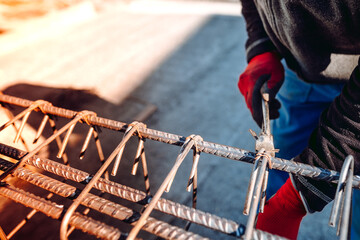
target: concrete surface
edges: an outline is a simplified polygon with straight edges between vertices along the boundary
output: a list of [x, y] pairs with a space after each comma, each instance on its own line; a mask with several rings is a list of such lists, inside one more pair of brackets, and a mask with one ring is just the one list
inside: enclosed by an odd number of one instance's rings
[[[150, 128], [186, 136], [193, 134], [200, 134], [205, 140], [253, 151], [254, 141], [248, 132], [249, 128], [259, 131], [252, 119], [237, 88], [237, 77], [246, 66], [244, 47], [246, 36], [244, 19], [240, 16], [240, 6], [235, 2], [200, 2], [132, 1], [132, 2], [111, 7], [99, 13], [87, 5], [82, 7], [86, 17], [58, 31], [52, 27], [47, 27], [48, 32], [35, 41], [31, 40], [24, 43], [12, 43], [11, 51], [0, 46], [0, 87], [7, 93], [30, 99], [49, 99], [55, 105], [77, 110], [86, 109], [97, 111], [98, 115], [129, 123], [133, 117], [130, 113], [137, 102], [155, 104], [158, 110], [144, 122]], [[248, 219], [242, 213], [251, 167], [247, 164], [203, 154], [200, 159], [199, 172], [198, 208], [245, 224]], [[146, 149], [153, 192], [159, 186], [176, 159], [179, 148], [156, 142], [146, 141]], [[324, 212], [306, 216], [301, 226], [299, 239], [336, 239], [335, 231], [327, 226], [329, 206]], [[172, 189], [163, 197], [191, 205], [191, 195], [185, 191], [187, 179], [191, 168], [191, 159], [187, 158], [177, 173]], [[193, 226], [189, 229], [211, 239], [233, 239], [197, 226]], [[16, 235], [14, 239], [34, 238], [36, 233], [41, 235], [42, 230], [33, 226]], [[120, 136], [105, 132], [103, 136], [108, 151], [121, 140]], [[132, 161], [134, 145], [125, 157], [122, 168], [125, 173]], [[142, 184], [140, 180], [135, 180], [127, 176], [118, 180], [130, 185]], [[44, 239], [57, 239], [58, 232], [53, 235], [44, 235]], [[32, 25], [34, 33], [42, 31], [37, 24]], [[73, 234], [72, 239], [80, 239], [82, 235]], [[35, 128], [38, 123], [29, 123]], [[30, 37], [23, 32], [23, 38]], [[176, 224], [185, 224], [176, 220]], [[68, 12], [69, 18], [74, 13]], [[82, 141], [74, 138], [73, 142]], [[43, 219], [39, 219], [39, 225]]]

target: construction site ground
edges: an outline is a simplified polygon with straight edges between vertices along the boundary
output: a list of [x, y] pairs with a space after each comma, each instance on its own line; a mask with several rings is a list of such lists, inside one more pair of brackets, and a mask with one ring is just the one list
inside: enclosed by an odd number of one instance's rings
[[[83, 1], [69, 8], [26, 19], [11, 19], [1, 26], [0, 43], [0, 88], [4, 93], [32, 100], [45, 99], [60, 107], [76, 110], [93, 110], [100, 116], [129, 123], [135, 119], [141, 119], [150, 128], [185, 136], [198, 134], [208, 141], [254, 151], [254, 140], [247, 129], [259, 132], [237, 88], [238, 75], [247, 67], [244, 46], [246, 39], [245, 21], [241, 14], [240, 4], [236, 1], [135, 1], [110, 1], [105, 4], [93, 1]], [[252, 165], [210, 155], [202, 154], [200, 158], [198, 192], [198, 208], [246, 225], [247, 218], [242, 213]], [[161, 143], [147, 141], [145, 145], [150, 172], [150, 179], [153, 193], [160, 184], [175, 161], [179, 148]], [[327, 225], [331, 205], [322, 212], [306, 216], [300, 227], [299, 239], [336, 239], [335, 230]], [[44, 228], [45, 215], [39, 215], [16, 235], [15, 239], [58, 239], [58, 224]], [[188, 157], [177, 174], [170, 192], [163, 196], [191, 206], [191, 194], [185, 191], [192, 162]], [[142, 182], [129, 174], [136, 145], [128, 147], [122, 163], [119, 181], [131, 185], [135, 182]], [[17, 208], [9, 209], [2, 205], [0, 225], [7, 231], [20, 219]], [[103, 140], [104, 151], [109, 154], [121, 140], [121, 134], [103, 132], [100, 136]], [[190, 230], [213, 239], [233, 239], [198, 226], [191, 226]], [[39, 123], [32, 119], [29, 128], [36, 129]], [[85, 235], [75, 233], [69, 238], [78, 239]], [[70, 145], [82, 141], [75, 136]], [[66, 151], [72, 152], [71, 145]], [[24, 208], [21, 213], [30, 211]]]

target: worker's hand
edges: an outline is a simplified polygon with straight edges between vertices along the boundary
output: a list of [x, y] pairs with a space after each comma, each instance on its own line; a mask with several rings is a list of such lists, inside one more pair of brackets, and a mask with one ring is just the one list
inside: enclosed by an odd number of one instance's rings
[[258, 55], [251, 59], [246, 69], [240, 76], [238, 86], [240, 91], [245, 98], [246, 103], [252, 114], [253, 118], [260, 127], [262, 126], [263, 117], [262, 116], [262, 93], [268, 93], [269, 97], [270, 119], [274, 119], [279, 117], [279, 111], [280, 105], [279, 101], [275, 99], [275, 96], [279, 90], [284, 80], [284, 69], [277, 54], [272, 52], [267, 52], [262, 54]]

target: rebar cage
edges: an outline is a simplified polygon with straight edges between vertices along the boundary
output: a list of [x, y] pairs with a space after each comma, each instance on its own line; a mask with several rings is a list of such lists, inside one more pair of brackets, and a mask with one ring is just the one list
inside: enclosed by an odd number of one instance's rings
[[[32, 101], [1, 94], [0, 99], [1, 105], [9, 120], [0, 127], [0, 134], [7, 134], [6, 129], [12, 128], [14, 142], [20, 142], [21, 148], [0, 143], [0, 174], [1, 181], [0, 196], [32, 209], [23, 216], [18, 216], [15, 209], [11, 209], [12, 213], [23, 219], [6, 234], [0, 227], [0, 239], [11, 239], [27, 222], [31, 222], [36, 213], [40, 212], [53, 219], [59, 220], [59, 230], [53, 236], [60, 234], [60, 239], [68, 239], [75, 229], [80, 229], [87, 238], [91, 236], [103, 239], [151, 239], [159, 237], [165, 239], [207, 239], [197, 234], [189, 231], [190, 224], [197, 224], [234, 238], [257, 239], [280, 239], [282, 238], [259, 230], [254, 229], [254, 217], [260, 203], [265, 201], [263, 197], [266, 186], [266, 175], [269, 159], [272, 168], [321, 180], [339, 183], [337, 198], [346, 198], [346, 202], [351, 201], [351, 187], [360, 188], [360, 176], [353, 176], [351, 165], [353, 159], [349, 157], [342, 177], [337, 172], [277, 158], [232, 147], [205, 141], [198, 135], [191, 135], [187, 137], [151, 129], [141, 122], [125, 123], [100, 117], [94, 112], [85, 110], [78, 112], [57, 107], [43, 100]], [[244, 214], [251, 214], [246, 225], [196, 209], [197, 197], [197, 168], [201, 152], [221, 157], [254, 164]], [[144, 140], [149, 140], [179, 146], [180, 150], [175, 162], [161, 184], [155, 191], [150, 185]], [[163, 192], [169, 191], [178, 169], [191, 150], [193, 154], [193, 163], [187, 185], [187, 190], [192, 192], [192, 207], [163, 198]], [[116, 177], [125, 147], [128, 142], [136, 147], [131, 173], [135, 175], [140, 164], [142, 170], [141, 185], [133, 187], [116, 181]], [[122, 139], [110, 154], [105, 154], [102, 148], [100, 132], [105, 130], [117, 134], [122, 134]], [[32, 144], [28, 144], [23, 135], [24, 130], [32, 112], [37, 112], [42, 118]], [[92, 138], [95, 151], [90, 154], [93, 160], [96, 155], [97, 162], [85, 163], [84, 160], [72, 159], [78, 153], [80, 159], [84, 158]], [[80, 152], [71, 155], [66, 149], [71, 141], [78, 143]], [[181, 219], [188, 222], [184, 228], [168, 223], [172, 218]], [[73, 140], [74, 130], [79, 127], [86, 128], [86, 133]], [[42, 156], [46, 147], [57, 152], [56, 156]], [[331, 224], [335, 225], [336, 215], [341, 201], [337, 201]], [[171, 216], [163, 220], [157, 219], [157, 212]], [[15, 115], [9, 109], [13, 106], [20, 108]], [[342, 219], [349, 219], [346, 205]], [[343, 195], [345, 182], [349, 186]], [[341, 224], [348, 224], [346, 220]], [[8, 210], [3, 208], [2, 213]]]

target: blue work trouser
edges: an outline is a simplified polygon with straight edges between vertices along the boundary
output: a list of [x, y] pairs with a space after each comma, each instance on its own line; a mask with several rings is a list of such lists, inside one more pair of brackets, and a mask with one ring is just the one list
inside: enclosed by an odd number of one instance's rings
[[[311, 84], [303, 81], [293, 72], [285, 67], [285, 81], [278, 94], [277, 97], [281, 104], [280, 113], [280, 117], [272, 121], [272, 131], [274, 138], [274, 142], [275, 148], [280, 149], [280, 152], [276, 154], [277, 158], [290, 159], [296, 156], [302, 152], [308, 144], [308, 140], [313, 130], [317, 127], [321, 112], [328, 107], [335, 97], [340, 94], [343, 84]], [[276, 170], [270, 170], [268, 183], [267, 196], [270, 197], [283, 185], [289, 176], [288, 173]], [[360, 200], [360, 191], [354, 190], [353, 204], [352, 239], [360, 239], [360, 221], [355, 219], [358, 216], [360, 216], [360, 204], [354, 204]]]

